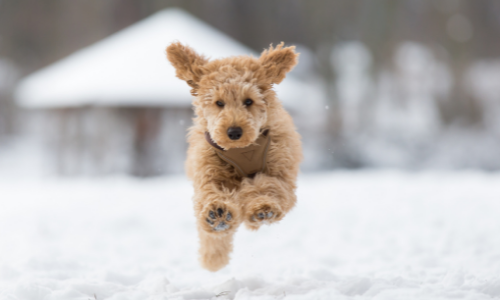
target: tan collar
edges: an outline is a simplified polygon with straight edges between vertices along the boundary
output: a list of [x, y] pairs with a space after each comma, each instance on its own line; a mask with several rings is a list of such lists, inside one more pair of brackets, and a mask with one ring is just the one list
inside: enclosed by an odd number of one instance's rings
[[233, 148], [225, 150], [214, 142], [208, 132], [205, 132], [205, 137], [207, 141], [213, 148], [219, 157], [224, 161], [233, 166], [240, 176], [253, 178], [257, 172], [261, 172], [265, 170], [268, 149], [269, 149], [270, 140], [269, 129], [265, 129], [261, 133], [257, 140], [252, 144], [243, 148]]

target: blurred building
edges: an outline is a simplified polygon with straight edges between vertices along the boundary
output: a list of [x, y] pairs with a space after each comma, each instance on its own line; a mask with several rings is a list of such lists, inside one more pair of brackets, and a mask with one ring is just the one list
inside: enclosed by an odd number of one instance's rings
[[[98, 174], [120, 172], [128, 172], [137, 176], [149, 176], [182, 171], [187, 146], [185, 141], [186, 129], [190, 126], [192, 117], [191, 98], [188, 85], [175, 77], [175, 71], [166, 59], [164, 51], [168, 44], [177, 40], [189, 45], [201, 53], [212, 58], [246, 54], [258, 55], [250, 49], [190, 15], [182, 10], [175, 8], [161, 11], [95, 44], [81, 50], [24, 78], [19, 84], [15, 94], [18, 104], [25, 108], [38, 113], [41, 132], [47, 139], [50, 151], [54, 156], [54, 163], [59, 174]], [[276, 88], [281, 100], [293, 114], [302, 113], [298, 106], [310, 88], [296, 79], [289, 77]]]
[[[455, 169], [459, 168], [500, 169], [500, 98], [498, 94], [500, 67], [500, 5], [498, 0], [463, 1], [459, 0], [406, 0], [396, 1], [332, 0], [290, 1], [196, 0], [91, 1], [85, 0], [19, 0], [0, 2], [0, 149], [1, 153], [20, 152], [8, 144], [17, 139], [24, 139], [24, 127], [40, 114], [51, 122], [74, 124], [66, 126], [34, 126], [42, 133], [29, 135], [25, 141], [51, 136], [48, 149], [59, 143], [78, 150], [62, 151], [77, 157], [94, 156], [87, 159], [64, 158], [66, 154], [58, 156], [61, 173], [132, 171], [136, 174], [145, 174], [138, 166], [151, 165], [159, 171], [145, 173], [181, 171], [182, 159], [170, 154], [166, 143], [186, 146], [167, 136], [168, 130], [179, 131], [174, 126], [186, 128], [190, 122], [188, 115], [176, 120], [183, 110], [190, 113], [188, 87], [175, 77], [163, 54], [164, 47], [173, 39], [186, 40], [189, 32], [170, 22], [155, 32], [157, 44], [147, 41], [154, 35], [145, 33], [142, 39], [130, 39], [118, 49], [98, 60], [87, 51], [104, 42], [109, 43], [130, 29], [105, 39], [110, 35], [142, 20], [166, 8], [179, 7], [249, 47], [234, 54], [246, 54], [283, 41], [298, 48], [300, 62], [290, 75], [307, 84], [307, 93], [288, 96], [286, 87], [278, 93], [293, 114], [305, 148], [304, 170], [343, 168], [398, 168], [411, 169], [434, 168]], [[61, 69], [67, 55], [102, 39], [106, 40], [69, 56], [74, 58], [85, 52], [91, 58], [74, 63], [71, 76], [61, 75], [54, 81], [45, 72], [38, 88], [29, 88], [37, 101], [20, 101], [24, 107], [34, 108], [20, 114], [12, 103], [11, 91], [16, 80], [5, 81], [4, 77], [15, 78], [53, 64], [44, 70]], [[151, 162], [139, 164], [139, 149], [150, 149], [134, 134], [141, 131], [136, 123], [140, 109], [148, 112], [144, 119], [158, 121], [140, 128], [159, 126], [158, 137], [141, 139], [159, 141], [152, 149], [161, 154]], [[95, 142], [81, 142], [76, 133], [96, 126], [102, 131], [104, 121], [94, 121], [98, 114], [117, 135], [104, 134], [105, 138], [98, 139], [106, 151], [96, 151]], [[224, 54], [210, 49], [214, 44], [200, 36], [191, 43], [199, 51], [217, 57]], [[179, 97], [169, 98], [166, 91], [174, 91], [169, 82], [178, 85]], [[147, 56], [157, 61], [142, 69], [138, 69]], [[151, 84], [135, 94], [130, 87]], [[161, 95], [160, 90], [165, 92], [160, 100], [151, 94]], [[55, 129], [66, 130], [67, 134], [56, 133]], [[138, 76], [129, 69], [148, 76]], [[39, 95], [50, 95], [43, 101]], [[166, 116], [168, 110], [175, 116]], [[158, 156], [148, 155], [147, 160]]]
[[14, 64], [9, 60], [5, 58], [0, 57], [0, 141], [3, 137], [12, 135], [14, 132], [14, 126], [16, 111], [15, 107], [11, 98], [12, 89], [15, 82], [18, 76], [18, 71]]

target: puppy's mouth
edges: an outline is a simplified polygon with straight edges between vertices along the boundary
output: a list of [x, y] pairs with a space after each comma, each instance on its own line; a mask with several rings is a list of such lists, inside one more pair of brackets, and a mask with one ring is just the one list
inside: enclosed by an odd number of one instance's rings
[[225, 150], [225, 149], [218, 145], [217, 142], [215, 142], [208, 131], [206, 131], [205, 134], [205, 138], [208, 143], [214, 147], [220, 150]]
[[225, 139], [221, 141], [215, 139], [213, 135], [208, 131], [205, 132], [205, 138], [209, 144], [218, 149], [223, 150], [227, 150], [233, 148], [244, 148], [249, 146], [255, 143], [255, 141], [259, 138], [260, 134], [265, 134], [263, 135], [267, 136], [269, 130], [267, 129], [261, 129], [257, 135], [256, 133], [255, 138], [254, 138], [250, 140], [246, 139], [237, 140]]

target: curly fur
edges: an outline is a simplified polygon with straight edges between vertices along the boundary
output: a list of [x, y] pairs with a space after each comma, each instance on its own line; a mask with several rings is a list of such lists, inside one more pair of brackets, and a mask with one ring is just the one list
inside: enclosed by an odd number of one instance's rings
[[[176, 42], [167, 47], [167, 57], [175, 68], [177, 77], [187, 82], [192, 89], [191, 92], [195, 97], [193, 102], [196, 116], [188, 135], [189, 146], [186, 167], [187, 174], [193, 181], [195, 191], [194, 198], [194, 208], [200, 240], [200, 261], [203, 267], [212, 271], [216, 271], [228, 264], [232, 247], [233, 236], [240, 224], [244, 223], [248, 229], [256, 230], [263, 224], [270, 224], [281, 220], [296, 204], [295, 188], [302, 155], [300, 138], [289, 115], [284, 109], [272, 88], [272, 84], [279, 84], [296, 64], [298, 57], [294, 47], [284, 47], [283, 43], [264, 51], [259, 58], [248, 56], [229, 57], [210, 61], [187, 46]], [[265, 171], [252, 178], [241, 178], [233, 167], [220, 159], [205, 139], [204, 133], [208, 131], [215, 142], [225, 149], [248, 146], [256, 140], [262, 127], [270, 129], [271, 140]], [[243, 136], [236, 141], [228, 138], [227, 129], [234, 126], [243, 128]], [[244, 105], [245, 99], [253, 99], [253, 104], [249, 107]], [[216, 101], [223, 101], [224, 107], [217, 106]]]

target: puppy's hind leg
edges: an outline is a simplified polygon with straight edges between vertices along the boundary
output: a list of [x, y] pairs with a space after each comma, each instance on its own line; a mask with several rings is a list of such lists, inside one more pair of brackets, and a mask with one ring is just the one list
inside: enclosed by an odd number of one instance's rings
[[[229, 263], [231, 253], [233, 248], [232, 244], [233, 236], [241, 222], [239, 208], [229, 200], [229, 196], [222, 193], [210, 193], [198, 194], [199, 198], [206, 201], [198, 201], [194, 209], [198, 212], [197, 225], [199, 235], [200, 245], [199, 253], [201, 266], [211, 271], [217, 271]], [[224, 200], [211, 200], [217, 197]]]
[[230, 258], [230, 254], [233, 249], [233, 241], [234, 231], [230, 231], [224, 234], [217, 234], [209, 233], [199, 227], [199, 236], [200, 242], [199, 257], [202, 267], [208, 270], [213, 272], [217, 271], [225, 266], [229, 263]]

